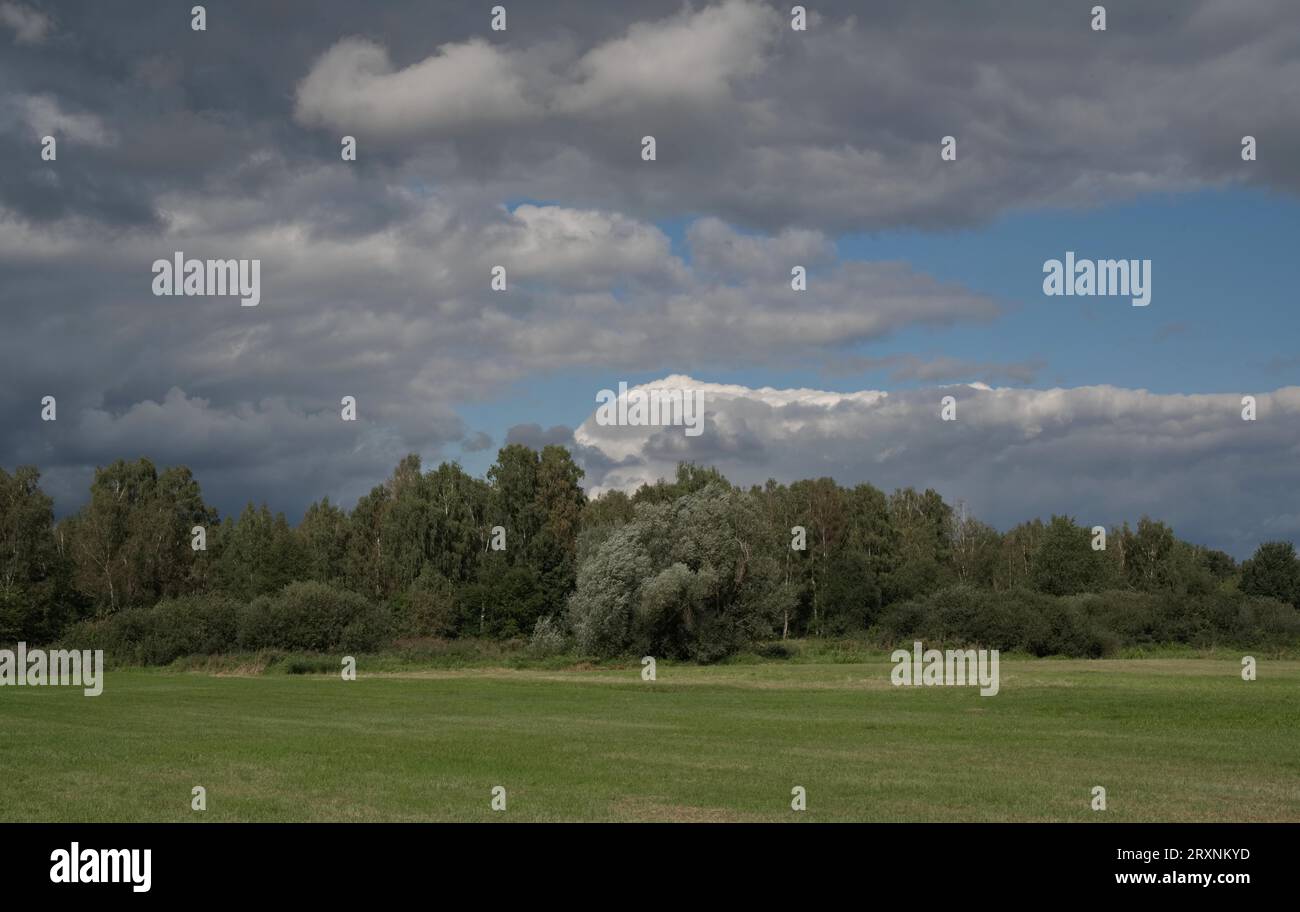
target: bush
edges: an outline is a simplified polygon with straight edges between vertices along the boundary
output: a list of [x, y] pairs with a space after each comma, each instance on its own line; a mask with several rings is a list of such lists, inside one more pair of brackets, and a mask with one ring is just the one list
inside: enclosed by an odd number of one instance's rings
[[283, 664], [283, 669], [286, 674], [293, 675], [320, 674], [336, 674], [339, 669], [339, 661], [334, 657], [320, 657], [296, 656], [287, 659]]
[[274, 649], [276, 640], [274, 625], [272, 599], [267, 596], [260, 596], [240, 607], [236, 641], [237, 648], [242, 651], [256, 651], [266, 649]]
[[501, 640], [528, 634], [545, 611], [546, 597], [536, 570], [529, 567], [499, 565], [478, 580], [463, 587], [456, 600], [459, 615], [458, 628], [465, 635], [490, 636]]
[[820, 623], [823, 632], [838, 636], [863, 632], [878, 612], [882, 598], [882, 592], [865, 555], [855, 551], [846, 551], [833, 558], [820, 594], [822, 599], [822, 612]]
[[456, 594], [450, 582], [443, 579], [428, 579], [423, 574], [412, 586], [391, 601], [390, 609], [396, 634], [403, 637], [430, 638], [442, 638], [454, 635], [459, 609]]
[[1176, 643], [1203, 648], [1228, 645], [1249, 648], [1295, 646], [1300, 640], [1300, 613], [1286, 603], [1271, 599], [1249, 598], [1228, 590], [1192, 596], [1169, 593], [1144, 593], [1114, 590], [1059, 598], [1021, 588], [997, 593], [964, 585], [938, 590], [925, 598], [886, 606], [872, 631], [873, 637], [887, 647], [917, 639], [934, 645], [971, 646], [1026, 652], [1038, 656], [1103, 657], [1124, 648]]
[[1046, 605], [1042, 614], [1043, 623], [1043, 636], [1028, 644], [1028, 651], [1038, 656], [1057, 655], [1076, 657], [1097, 658], [1102, 656], [1110, 641], [1104, 641], [1092, 621], [1067, 599], [1055, 599]]
[[[925, 597], [885, 606], [868, 634], [873, 641], [890, 648], [919, 639], [932, 646], [979, 647], [1044, 656], [1101, 657], [1122, 649], [1175, 643], [1197, 648], [1236, 647], [1247, 649], [1292, 648], [1300, 644], [1300, 612], [1285, 602], [1226, 590], [1195, 595], [1114, 590], [1058, 597], [1021, 588], [998, 592], [961, 585], [942, 588]], [[444, 630], [455, 589], [417, 583], [386, 606], [318, 582], [299, 582], [245, 604], [214, 593], [166, 599], [152, 606], [125, 609], [105, 619], [83, 621], [69, 628], [59, 644], [65, 648], [102, 649], [111, 665], [163, 665], [183, 658], [236, 654], [289, 655], [287, 670], [317, 671], [328, 656], [372, 652], [392, 645], [397, 631], [444, 654], [451, 646], [411, 631]], [[604, 562], [603, 574], [582, 574], [566, 618], [550, 613], [533, 621], [527, 651], [535, 658], [554, 657], [575, 648], [587, 655], [652, 655], [706, 663], [720, 661], [750, 643], [765, 643], [761, 628], [744, 628], [745, 619], [780, 615], [774, 604], [722, 613], [709, 599], [723, 578], [709, 564], [694, 570], [679, 562], [647, 577], [648, 562], [642, 549], [606, 549], [596, 556]], [[495, 610], [484, 600], [478, 611], [493, 619], [498, 637], [537, 609], [531, 597], [520, 612], [506, 605]], [[524, 578], [507, 575], [498, 588], [506, 592]], [[609, 540], [614, 542], [632, 526], [623, 526]], [[465, 643], [471, 652], [482, 644]], [[484, 586], [475, 598], [486, 598]]]
[[106, 619], [83, 622], [69, 629], [63, 644], [80, 649], [104, 649], [106, 658], [116, 664], [166, 665], [181, 657], [264, 650], [299, 652], [360, 652], [373, 650], [391, 641], [392, 625], [389, 612], [354, 593], [336, 590], [317, 582], [292, 583], [274, 597], [259, 597], [244, 605], [223, 596], [210, 594], [163, 600], [152, 606], [126, 609]]
[[622, 655], [629, 647], [633, 613], [637, 604], [641, 582], [652, 574], [652, 563], [643, 542], [640, 530], [632, 523], [615, 529], [588, 560], [584, 561], [578, 569], [576, 587], [566, 606], [567, 622], [574, 635], [576, 648], [584, 655]]
[[926, 620], [922, 628], [925, 639], [957, 645], [978, 645], [990, 648], [1011, 648], [1011, 644], [1000, 635], [990, 639], [986, 624], [992, 614], [993, 594], [968, 586], [962, 585], [942, 589], [927, 597]]
[[270, 619], [269, 628], [272, 642], [261, 645], [292, 651], [310, 651], [323, 652], [337, 649], [349, 652], [364, 651], [374, 649], [392, 637], [391, 617], [387, 611], [355, 593], [333, 589], [319, 582], [296, 582], [288, 585], [270, 601]]
[[235, 645], [240, 607], [238, 603], [221, 595], [205, 594], [163, 600], [152, 606], [125, 609], [107, 619], [82, 622], [71, 627], [62, 639], [63, 644], [80, 649], [103, 649], [107, 659], [115, 664], [166, 664], [186, 655], [211, 655], [230, 650]]
[[540, 618], [536, 622], [529, 646], [530, 652], [535, 656], [544, 658], [564, 653], [568, 646], [568, 639], [565, 634], [561, 622], [553, 616], [547, 616]]
[[890, 646], [914, 639], [920, 632], [928, 617], [928, 608], [924, 601], [906, 601], [890, 604], [881, 612], [874, 630], [884, 644]]
[[751, 647], [752, 653], [756, 656], [764, 659], [787, 660], [792, 658], [798, 653], [793, 645], [787, 642], [774, 641], [765, 643], [758, 643]]
[[941, 589], [922, 599], [899, 606], [891, 606], [882, 613], [880, 629], [888, 631], [890, 643], [909, 638], [929, 642], [1040, 654], [1051, 654], [1060, 635], [1054, 635], [1051, 614], [1057, 600], [1050, 596], [1024, 589], [1015, 589], [1005, 592], [993, 592], [965, 585]]
[[1244, 626], [1254, 633], [1254, 638], [1260, 645], [1275, 646], [1291, 645], [1300, 639], [1300, 611], [1289, 604], [1270, 598], [1247, 598], [1240, 607], [1239, 616]]

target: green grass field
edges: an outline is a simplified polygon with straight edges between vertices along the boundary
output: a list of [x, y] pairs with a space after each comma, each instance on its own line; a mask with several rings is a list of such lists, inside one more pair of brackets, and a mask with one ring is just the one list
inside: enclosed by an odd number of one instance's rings
[[[565, 670], [469, 668], [366, 676], [353, 683], [325, 675], [220, 676], [178, 671], [109, 671], [102, 697], [84, 698], [79, 688], [0, 688], [0, 821], [428, 821], [651, 820], [674, 821], [1300, 821], [1300, 661], [1261, 660], [1259, 681], [1242, 682], [1236, 657], [1073, 661], [1003, 658], [1000, 694], [982, 699], [971, 687], [892, 688], [887, 655], [857, 664], [769, 663], [701, 667], [660, 665], [656, 683], [640, 681], [640, 667]], [[1089, 810], [1092, 786], [1108, 789], [1108, 811]], [[190, 810], [191, 787], [207, 788], [208, 811]], [[491, 811], [491, 788], [507, 787], [508, 810]], [[808, 811], [791, 811], [791, 788], [806, 787]]]

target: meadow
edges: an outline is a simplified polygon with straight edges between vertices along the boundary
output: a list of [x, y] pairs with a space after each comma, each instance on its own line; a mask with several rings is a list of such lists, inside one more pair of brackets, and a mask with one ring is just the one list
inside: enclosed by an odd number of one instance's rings
[[[886, 652], [848, 660], [753, 661], [704, 666], [659, 664], [657, 681], [642, 681], [640, 664], [413, 668], [361, 660], [356, 682], [328, 674], [118, 668], [107, 672], [102, 696], [86, 699], [76, 687], [7, 687], [0, 691], [0, 821], [1300, 821], [1300, 660], [1261, 658], [1258, 681], [1242, 681], [1239, 655], [1079, 660], [1002, 657], [1000, 694], [982, 698], [973, 687], [891, 687]], [[1104, 813], [1089, 808], [1096, 784], [1108, 791]], [[491, 789], [505, 786], [507, 810], [491, 810]], [[192, 787], [207, 791], [207, 811], [191, 810]], [[807, 811], [791, 810], [793, 787], [806, 788]]]

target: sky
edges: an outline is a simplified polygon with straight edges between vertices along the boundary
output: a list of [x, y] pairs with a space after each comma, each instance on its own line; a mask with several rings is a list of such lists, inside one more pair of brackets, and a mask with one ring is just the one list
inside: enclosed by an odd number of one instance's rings
[[[1093, 28], [1092, 2], [807, 3], [807, 29], [793, 30], [789, 5], [754, 1], [506, 4], [506, 29], [492, 30], [491, 3], [208, 3], [204, 30], [195, 30], [189, 5], [0, 1], [0, 467], [36, 464], [61, 516], [82, 505], [94, 468], [125, 457], [188, 465], [223, 514], [262, 501], [295, 519], [320, 496], [350, 505], [411, 452], [483, 473], [504, 443], [568, 445], [592, 495], [670, 476], [679, 459], [714, 464], [740, 484], [831, 475], [844, 484], [932, 487], [998, 528], [1063, 512], [1090, 526], [1162, 517], [1183, 537], [1245, 557], [1263, 540], [1300, 538], [1300, 313], [1295, 305], [1294, 248], [1300, 224], [1300, 7], [1286, 0], [1202, 0], [1109, 4], [1105, 31]], [[621, 383], [699, 390], [705, 401], [704, 433], [598, 424], [596, 395]], [[155, 296], [152, 263], [174, 256], [260, 260], [261, 296], [255, 308], [227, 295]], [[1070, 251], [1080, 258], [1150, 261], [1151, 298], [1044, 295], [1044, 263]], [[356, 398], [357, 421], [341, 420], [341, 397]], [[489, 287], [494, 265], [507, 271], [505, 292]], [[792, 267], [806, 268], [807, 290], [791, 289]], [[356, 161], [341, 156], [342, 136], [356, 138]], [[655, 160], [642, 159], [642, 136], [656, 137]], [[955, 399], [955, 421], [941, 420], [942, 397]], [[1255, 421], [1242, 420], [1243, 396], [1255, 397]], [[41, 420], [45, 396], [57, 401], [56, 420]], [[1243, 161], [1242, 137], [1255, 137], [1255, 158]]]

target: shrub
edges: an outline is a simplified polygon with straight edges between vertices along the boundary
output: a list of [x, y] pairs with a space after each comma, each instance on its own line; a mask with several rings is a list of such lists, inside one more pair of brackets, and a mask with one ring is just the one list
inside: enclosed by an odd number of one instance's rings
[[386, 610], [349, 591], [337, 590], [319, 582], [296, 582], [288, 585], [270, 601], [270, 633], [272, 640], [267, 646], [292, 651], [326, 651], [340, 649], [347, 651], [364, 651], [376, 648], [392, 637], [391, 617]]
[[81, 649], [103, 649], [107, 660], [117, 664], [166, 664], [186, 655], [210, 655], [230, 650], [235, 643], [240, 606], [235, 601], [215, 593], [161, 600], [154, 605], [125, 609], [107, 619], [82, 622], [70, 628], [62, 639], [64, 644]]
[[267, 596], [260, 596], [240, 607], [236, 641], [237, 648], [244, 651], [254, 651], [275, 648], [276, 641], [273, 616], [272, 599]]
[[463, 587], [456, 600], [459, 616], [459, 629], [463, 634], [485, 636], [505, 639], [528, 634], [545, 611], [546, 599], [537, 571], [527, 566], [509, 567], [501, 564], [475, 582]]
[[400, 637], [441, 638], [450, 636], [454, 633], [459, 606], [454, 589], [447, 580], [427, 580], [422, 576], [412, 586], [392, 600], [390, 607], [395, 631]]
[[1240, 616], [1243, 623], [1260, 645], [1291, 645], [1300, 639], [1300, 611], [1289, 604], [1270, 598], [1246, 598], [1240, 608]]
[[929, 611], [925, 602], [912, 600], [890, 604], [881, 612], [874, 630], [886, 646], [891, 646], [913, 639], [919, 634], [927, 619]]
[[1106, 644], [1096, 630], [1093, 623], [1067, 599], [1055, 599], [1045, 605], [1041, 616], [1044, 622], [1042, 637], [1028, 644], [1029, 651], [1036, 655], [1059, 655], [1075, 657], [1099, 658], [1103, 654]]
[[1228, 591], [1191, 595], [1113, 591], [1056, 597], [1024, 589], [995, 592], [964, 586], [943, 588], [922, 599], [888, 606], [872, 631], [886, 646], [916, 638], [930, 643], [975, 646], [1028, 652], [1040, 656], [1102, 657], [1123, 648], [1176, 643], [1204, 648], [1230, 644], [1243, 647], [1294, 646], [1300, 639], [1300, 612], [1278, 600], [1250, 598]]
[[545, 616], [537, 620], [529, 645], [530, 652], [537, 657], [548, 657], [564, 653], [568, 646], [568, 639], [565, 634], [560, 620], [552, 616]]
[[354, 593], [335, 590], [319, 582], [292, 583], [274, 597], [262, 596], [245, 605], [220, 595], [208, 594], [163, 600], [152, 606], [126, 609], [106, 619], [82, 622], [69, 629], [62, 642], [78, 649], [103, 649], [107, 659], [115, 664], [168, 664], [181, 657], [264, 650], [361, 652], [373, 650], [392, 640], [392, 625], [388, 611]]
[[964, 585], [939, 590], [922, 600], [920, 621], [912, 633], [927, 641], [1011, 651], [1026, 651], [1038, 654], [1050, 654], [1055, 651], [1051, 613], [1058, 600], [1023, 588], [997, 593]]
[[751, 650], [753, 654], [761, 658], [768, 659], [785, 660], [793, 658], [797, 653], [795, 647], [790, 643], [779, 641], [755, 644]]

